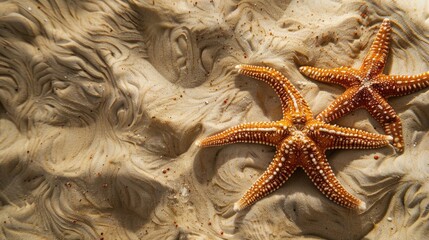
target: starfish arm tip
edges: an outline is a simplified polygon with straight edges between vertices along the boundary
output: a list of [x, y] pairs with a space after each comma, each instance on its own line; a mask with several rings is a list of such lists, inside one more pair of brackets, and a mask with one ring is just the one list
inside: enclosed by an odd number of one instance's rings
[[241, 211], [243, 209], [239, 201], [237, 202], [235, 202], [233, 208], [234, 211], [237, 212]]
[[363, 211], [365, 211], [367, 207], [366, 208], [366, 203], [362, 201], [360, 201], [360, 204], [358, 206], [358, 210]]
[[202, 147], [201, 142], [200, 140], [196, 140], [194, 144], [199, 147]]
[[236, 64], [234, 68], [237, 69], [241, 69], [242, 68], [242, 64], [237, 64], [237, 66]]
[[382, 22], [382, 26], [389, 27], [390, 27], [390, 19], [388, 18], [384, 18]]
[[388, 140], [390, 142], [394, 141], [393, 140], [393, 136], [389, 135], [386, 136], [386, 140]]

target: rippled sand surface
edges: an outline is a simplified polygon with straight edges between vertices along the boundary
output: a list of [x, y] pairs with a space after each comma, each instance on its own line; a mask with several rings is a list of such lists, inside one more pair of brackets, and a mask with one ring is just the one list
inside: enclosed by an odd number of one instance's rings
[[[325, 198], [299, 170], [281, 189], [239, 213], [232, 212], [232, 206], [267, 167], [274, 153], [274, 148], [259, 145], [239, 144], [200, 150], [193, 142], [220, 130], [244, 122], [280, 119], [280, 104], [273, 91], [263, 83], [236, 74], [234, 64], [245, 63], [271, 66], [283, 72], [300, 91], [317, 115], [344, 90], [340, 87], [316, 82], [306, 78], [298, 72], [298, 66], [307, 65], [328, 68], [342, 66], [360, 66], [383, 19], [391, 18], [393, 29], [391, 49], [385, 74], [416, 74], [429, 70], [429, 4], [425, 1], [210, 1], [58, 1], [16, 1], [0, 1], [0, 239], [297, 239], [422, 239], [429, 234], [429, 89], [389, 101], [402, 119], [406, 146], [405, 152], [398, 156], [391, 147], [372, 150], [328, 152], [328, 158], [340, 182], [352, 193], [366, 202], [368, 210], [361, 214], [339, 206]], [[382, 133], [381, 126], [365, 111], [359, 110], [339, 120], [337, 124]]]

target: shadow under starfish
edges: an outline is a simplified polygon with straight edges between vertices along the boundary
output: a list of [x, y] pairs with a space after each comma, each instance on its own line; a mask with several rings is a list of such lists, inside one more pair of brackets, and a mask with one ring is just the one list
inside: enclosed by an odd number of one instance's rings
[[347, 67], [343, 67], [331, 69], [324, 69], [306, 66], [300, 67], [301, 73], [309, 77], [319, 81], [338, 84], [346, 88], [346, 91], [316, 117], [318, 119], [326, 122], [330, 122], [343, 116], [358, 108], [365, 108], [380, 124], [383, 128], [386, 134], [393, 136], [393, 144], [399, 153], [404, 151], [404, 141], [402, 131], [402, 126], [400, 118], [386, 100], [387, 97], [402, 96], [415, 92], [429, 86], [429, 72], [416, 75], [385, 75], [382, 73], [385, 66], [389, 49], [391, 26], [389, 18], [384, 20], [369, 51], [360, 69], [355, 69]]
[[341, 206], [363, 210], [366, 208], [366, 204], [349, 193], [339, 182], [335, 176], [326, 158], [325, 151], [329, 149], [361, 149], [378, 148], [389, 144], [392, 137], [350, 128], [346, 128], [328, 124], [314, 118], [312, 113], [306, 101], [284, 75], [274, 69], [267, 67], [247, 65], [236, 65], [239, 73], [268, 83], [280, 98], [283, 116], [281, 120], [272, 122], [257, 122], [241, 124], [196, 142], [200, 147], [216, 146], [241, 142], [263, 144], [276, 147], [276, 152], [274, 158], [266, 171], [257, 180], [238, 202], [234, 203], [234, 210], [239, 211], [249, 206], [279, 188], [291, 175], [300, 166], [320, 191], [328, 198]]

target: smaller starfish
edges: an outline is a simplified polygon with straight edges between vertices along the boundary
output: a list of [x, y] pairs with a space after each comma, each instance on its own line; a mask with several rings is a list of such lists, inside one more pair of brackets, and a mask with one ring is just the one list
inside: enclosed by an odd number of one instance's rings
[[429, 86], [429, 72], [416, 75], [386, 75], [382, 74], [384, 68], [386, 63], [389, 47], [391, 28], [389, 19], [384, 19], [380, 29], [373, 43], [367, 56], [366, 56], [360, 69], [355, 69], [347, 67], [343, 67], [331, 69], [323, 69], [312, 67], [304, 66], [300, 68], [301, 73], [309, 77], [319, 81], [338, 84], [346, 88], [345, 92], [323, 111], [317, 117], [317, 119], [330, 122], [341, 117], [358, 108], [365, 108], [380, 124], [383, 128], [386, 134], [393, 136], [393, 144], [399, 153], [404, 150], [404, 142], [402, 132], [402, 126], [400, 118], [391, 106], [387, 103], [386, 98], [390, 97], [406, 95], [420, 90]]
[[263, 122], [245, 123], [231, 128], [197, 142], [200, 147], [216, 146], [240, 142], [245, 143], [255, 143], [268, 145], [277, 147], [274, 158], [266, 171], [256, 181], [240, 200], [234, 204], [234, 210], [238, 211], [251, 205], [260, 199], [279, 188], [291, 175], [298, 168], [302, 168], [317, 187], [323, 193], [331, 200], [344, 207], [366, 209], [365, 203], [348, 193], [335, 176], [325, 156], [325, 151], [329, 149], [360, 149], [377, 148], [387, 145], [392, 138], [389, 136], [371, 133], [351, 128], [344, 128], [322, 122], [313, 118], [312, 112], [304, 99], [286, 77], [272, 68], [248, 65], [237, 65], [236, 67], [241, 74], [266, 82], [274, 89], [281, 101], [283, 119], [273, 122]]

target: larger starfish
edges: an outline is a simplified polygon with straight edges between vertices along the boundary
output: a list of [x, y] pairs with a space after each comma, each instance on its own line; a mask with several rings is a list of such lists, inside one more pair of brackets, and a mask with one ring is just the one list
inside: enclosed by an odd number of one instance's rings
[[402, 126], [400, 118], [386, 100], [389, 97], [406, 95], [420, 90], [429, 86], [429, 72], [416, 75], [385, 75], [382, 73], [386, 63], [389, 47], [391, 28], [389, 18], [384, 20], [368, 53], [359, 69], [355, 69], [347, 67], [343, 67], [331, 69], [323, 69], [312, 67], [304, 66], [300, 68], [301, 73], [311, 78], [324, 82], [339, 84], [347, 90], [317, 116], [317, 119], [330, 122], [341, 117], [358, 108], [365, 108], [380, 124], [384, 128], [385, 133], [393, 136], [393, 144], [400, 153], [404, 150], [404, 142], [402, 132]]
[[238, 202], [234, 203], [234, 210], [238, 211], [252, 204], [280, 187], [298, 167], [302, 168], [320, 191], [333, 201], [345, 207], [366, 209], [365, 203], [348, 193], [334, 175], [325, 155], [326, 149], [361, 149], [382, 147], [388, 144], [391, 136], [381, 135], [350, 128], [344, 128], [322, 122], [313, 118], [312, 112], [304, 99], [286, 77], [272, 68], [248, 65], [237, 65], [236, 67], [241, 74], [266, 82], [272, 87], [280, 98], [283, 116], [281, 120], [273, 122], [263, 122], [245, 123], [231, 128], [197, 142], [197, 145], [204, 147], [228, 144], [240, 142], [264, 144], [277, 147], [274, 158], [266, 171], [257, 180]]

